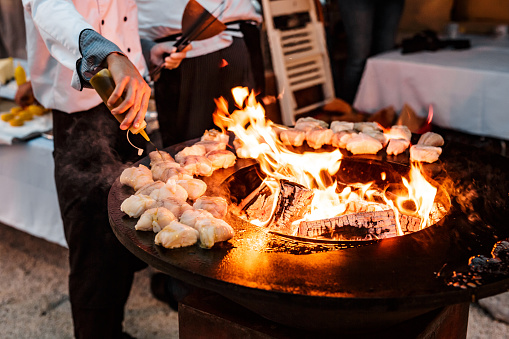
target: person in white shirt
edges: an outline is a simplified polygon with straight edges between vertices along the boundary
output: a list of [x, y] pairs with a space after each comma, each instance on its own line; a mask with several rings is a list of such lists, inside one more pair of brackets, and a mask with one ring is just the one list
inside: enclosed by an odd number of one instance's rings
[[[198, 3], [227, 26], [225, 31], [209, 39], [191, 42], [193, 49], [189, 52], [179, 68], [171, 70], [167, 69], [162, 71], [158, 80], [154, 82], [155, 98], [161, 134], [164, 147], [201, 136], [205, 130], [214, 128], [212, 115], [216, 107], [214, 99], [224, 97], [229, 100], [230, 108], [234, 108], [231, 89], [237, 86], [244, 86], [262, 93], [264, 86], [264, 74], [258, 26], [262, 21], [262, 16], [258, 14], [250, 0], [198, 0]], [[181, 36], [182, 29], [181, 24], [183, 13], [188, 1], [184, 0], [169, 3], [163, 0], [136, 0], [138, 8], [139, 29], [143, 47], [159, 42], [168, 41], [174, 44]], [[150, 67], [157, 66], [157, 60], [148, 61]], [[246, 34], [253, 38], [248, 41]]]
[[[138, 159], [136, 150], [129, 145], [123, 131], [142, 122], [146, 112], [151, 90], [142, 75], [147, 73], [139, 39], [136, 3], [132, 0], [23, 0], [27, 38], [28, 65], [34, 95], [37, 101], [53, 112], [55, 179], [69, 253], [70, 270], [69, 289], [75, 338], [122, 338], [128, 336], [122, 329], [125, 303], [128, 297], [135, 271], [147, 266], [121, 245], [113, 233], [109, 223], [107, 208], [107, 197], [111, 185], [125, 167]], [[97, 93], [90, 88], [89, 79], [104, 66], [111, 71], [116, 87], [108, 102], [111, 106], [122, 95], [125, 100], [110, 112]], [[163, 61], [170, 68], [177, 67], [185, 55], [184, 53], [173, 53]], [[161, 64], [163, 53], [172, 53], [171, 44], [158, 44], [152, 50], [155, 58], [159, 55]], [[127, 113], [121, 125], [111, 114]], [[141, 137], [131, 136], [133, 143], [144, 143]]]

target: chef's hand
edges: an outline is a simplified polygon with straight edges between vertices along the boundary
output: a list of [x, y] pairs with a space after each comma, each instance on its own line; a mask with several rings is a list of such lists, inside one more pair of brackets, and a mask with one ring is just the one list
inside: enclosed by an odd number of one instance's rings
[[35, 103], [35, 100], [32, 88], [31, 82], [29, 81], [28, 81], [23, 84], [19, 86], [15, 95], [14, 102], [15, 100], [16, 104], [22, 107], [25, 107]]
[[[173, 69], [178, 67], [183, 59], [186, 57], [186, 53], [192, 49], [190, 44], [185, 47], [181, 52], [177, 52], [176, 47], [173, 47], [172, 43], [164, 42], [154, 45], [150, 51], [150, 58], [152, 64], [158, 66], [164, 63], [164, 67], [168, 69]], [[168, 56], [163, 59], [163, 54], [170, 54]]]
[[118, 99], [124, 95], [124, 99], [121, 104], [111, 110], [112, 114], [118, 114], [127, 113], [120, 127], [122, 130], [126, 130], [132, 125], [137, 129], [141, 124], [145, 117], [151, 93], [151, 89], [134, 65], [129, 60], [126, 56], [118, 53], [110, 53], [106, 59], [107, 67], [110, 71], [116, 85], [115, 89], [107, 102], [110, 107], [114, 106]]

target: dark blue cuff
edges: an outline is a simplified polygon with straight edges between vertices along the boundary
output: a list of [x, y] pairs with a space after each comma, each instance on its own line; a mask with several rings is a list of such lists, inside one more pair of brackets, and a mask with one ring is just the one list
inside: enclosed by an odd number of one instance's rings
[[92, 76], [105, 67], [102, 65], [107, 56], [112, 53], [117, 52], [125, 55], [118, 46], [107, 39], [92, 29], [85, 29], [80, 33], [79, 42], [80, 52], [83, 57], [77, 60], [76, 68], [82, 87], [92, 88], [89, 82]]

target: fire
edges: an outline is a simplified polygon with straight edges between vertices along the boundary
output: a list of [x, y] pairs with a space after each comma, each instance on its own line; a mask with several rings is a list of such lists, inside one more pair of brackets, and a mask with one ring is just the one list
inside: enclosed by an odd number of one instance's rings
[[[214, 123], [224, 131], [232, 131], [236, 137], [235, 143], [238, 155], [241, 157], [257, 159], [261, 169], [268, 177], [263, 181], [274, 193], [278, 186], [277, 182], [284, 180], [299, 184], [313, 191], [313, 199], [308, 213], [301, 219], [294, 221], [294, 225], [304, 220], [319, 220], [335, 217], [348, 213], [352, 205], [369, 205], [371, 210], [380, 210], [392, 208], [396, 216], [403, 214], [420, 217], [422, 228], [430, 225], [430, 215], [437, 190], [423, 176], [420, 169], [416, 164], [412, 164], [408, 179], [403, 178], [403, 184], [406, 189], [404, 193], [400, 193], [395, 200], [381, 197], [381, 193], [371, 187], [372, 183], [357, 184], [348, 186], [340, 185], [333, 177], [340, 168], [342, 157], [340, 150], [296, 153], [290, 150], [279, 140], [278, 132], [288, 127], [276, 125], [271, 121], [265, 118], [265, 113], [261, 104], [257, 102], [254, 94], [249, 92], [246, 88], [236, 87], [232, 91], [237, 107], [230, 115], [226, 101], [223, 97], [216, 101], [217, 109], [214, 115]], [[403, 234], [398, 224], [398, 236]], [[381, 173], [384, 181], [387, 173]], [[262, 224], [255, 220], [254, 224]]]

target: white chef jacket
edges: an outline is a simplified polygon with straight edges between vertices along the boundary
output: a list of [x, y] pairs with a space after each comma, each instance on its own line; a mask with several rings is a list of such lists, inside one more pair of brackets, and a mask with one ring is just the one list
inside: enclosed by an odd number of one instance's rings
[[[138, 8], [139, 33], [141, 38], [146, 39], [153, 40], [180, 33], [182, 32], [181, 24], [183, 12], [188, 1], [186, 0], [171, 1], [163, 0], [136, 0]], [[263, 18], [256, 11], [250, 0], [199, 0], [198, 3], [224, 23], [242, 20], [249, 20], [261, 23]], [[230, 46], [233, 40], [233, 36], [242, 37], [242, 33], [233, 31], [225, 31], [220, 34], [206, 40], [196, 41], [192, 42], [193, 49], [186, 54], [187, 59], [211, 53]]]
[[146, 72], [146, 65], [142, 55], [137, 26], [138, 26], [136, 3], [132, 0], [97, 0], [93, 1], [77, 0], [23, 0], [25, 12], [25, 23], [27, 31], [27, 44], [28, 66], [35, 98], [46, 108], [57, 109], [68, 113], [87, 110], [98, 105], [102, 101], [95, 90], [85, 88], [81, 92], [72, 88], [80, 88], [80, 81], [76, 69], [76, 64], [81, 55], [79, 48], [79, 35], [85, 29], [93, 29], [112, 42], [116, 44], [138, 69], [143, 76]]

